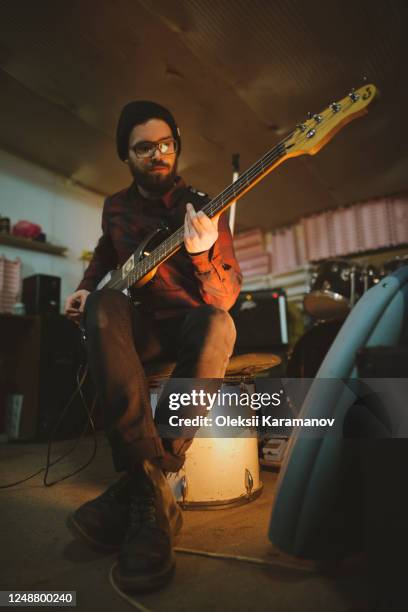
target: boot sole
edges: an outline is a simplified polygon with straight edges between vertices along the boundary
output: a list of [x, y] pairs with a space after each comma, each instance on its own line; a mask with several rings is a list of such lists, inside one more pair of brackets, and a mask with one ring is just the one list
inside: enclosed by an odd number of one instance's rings
[[175, 559], [173, 553], [168, 565], [168, 566], [159, 572], [147, 575], [139, 574], [131, 577], [122, 575], [119, 570], [118, 564], [115, 564], [112, 569], [112, 578], [119, 589], [127, 593], [145, 593], [157, 590], [165, 586], [171, 579], [174, 573], [175, 567]]
[[94, 549], [98, 551], [107, 552], [116, 552], [120, 549], [121, 543], [115, 544], [108, 544], [101, 542], [97, 540], [91, 535], [87, 532], [85, 528], [81, 526], [81, 524], [76, 521], [74, 515], [72, 514], [67, 517], [66, 524], [70, 532], [74, 535], [76, 539], [78, 538], [83, 541]]

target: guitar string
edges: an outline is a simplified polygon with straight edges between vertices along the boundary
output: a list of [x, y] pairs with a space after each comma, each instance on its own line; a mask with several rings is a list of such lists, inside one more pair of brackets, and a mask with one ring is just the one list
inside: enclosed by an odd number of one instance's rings
[[[231, 185], [205, 205], [203, 209], [212, 214], [220, 204], [224, 206], [226, 201], [231, 195], [235, 197], [239, 194], [239, 190], [243, 185], [244, 189], [252, 179], [259, 175], [259, 170], [258, 166], [261, 166], [261, 171], [265, 170], [262, 165], [267, 164], [269, 165], [281, 157], [283, 153], [282, 148], [284, 142], [290, 138], [293, 134], [293, 132], [255, 163], [232, 185]], [[136, 276], [142, 277], [156, 266], [161, 258], [166, 255], [169, 251], [173, 250], [181, 243], [183, 236], [184, 226], [181, 226], [169, 237], [165, 240], [148, 256], [136, 264], [127, 277], [127, 289], [136, 282]], [[108, 286], [112, 288], [120, 287], [125, 279], [120, 279], [109, 281]], [[238, 191], [235, 191], [236, 185], [239, 181], [243, 184], [238, 187]], [[271, 155], [271, 159], [266, 160]], [[242, 181], [245, 176], [246, 181]], [[138, 270], [138, 274], [136, 275], [136, 269]]]
[[[226, 202], [231, 198], [235, 198], [239, 195], [241, 190], [246, 188], [254, 178], [255, 178], [271, 164], [283, 156], [284, 152], [282, 149], [283, 141], [275, 146], [273, 150], [267, 153], [242, 175], [237, 181], [215, 197], [203, 207], [203, 211], [212, 215], [219, 209], [224, 207]], [[135, 265], [139, 268], [139, 275], [144, 275], [158, 264], [158, 263], [168, 252], [173, 250], [179, 245], [183, 238], [184, 230], [184, 226], [181, 226], [168, 238], [164, 241], [147, 257]], [[135, 268], [130, 274], [130, 285], [134, 284], [135, 280]], [[289, 135], [286, 140], [292, 136]]]
[[[294, 136], [296, 128], [281, 141], [270, 150], [259, 160], [258, 160], [239, 177], [237, 181], [229, 186], [204, 206], [202, 210], [206, 210], [212, 214], [219, 205], [224, 206], [227, 199], [237, 197], [242, 187], [245, 189], [251, 180], [257, 177], [260, 173], [265, 171], [264, 165], [269, 166], [280, 158], [286, 150], [285, 146], [285, 142]], [[141, 261], [137, 263], [127, 277], [127, 288], [135, 284], [137, 277], [141, 278], [157, 266], [160, 260], [170, 251], [175, 249], [182, 242], [184, 230], [182, 225], [168, 238], [162, 243], [151, 253]], [[121, 278], [108, 283], [111, 288], [122, 286], [125, 279]], [[309, 126], [309, 128], [302, 132], [299, 144], [308, 141], [306, 135], [313, 126]], [[322, 118], [319, 125], [323, 125], [324, 119], [328, 119], [335, 115], [329, 112], [329, 117], [324, 117], [324, 112], [320, 115]], [[237, 184], [241, 183], [236, 192]]]
[[[284, 143], [293, 136], [294, 132], [291, 132], [284, 140], [279, 143], [239, 177], [239, 179], [224, 190], [204, 206], [202, 210], [211, 216], [220, 209], [224, 208], [226, 202], [239, 196], [242, 191], [267, 168], [285, 154]], [[181, 244], [184, 234], [184, 226], [181, 226], [168, 238], [164, 241], [152, 252], [144, 259], [137, 263], [135, 267], [129, 275], [129, 286], [133, 285], [136, 281], [138, 277], [142, 277], [157, 266], [162, 258]]]
[[[296, 131], [296, 128], [281, 141], [270, 150], [259, 160], [258, 160], [239, 177], [237, 181], [229, 186], [204, 206], [202, 210], [206, 210], [212, 214], [220, 204], [221, 208], [225, 205], [225, 201], [238, 196], [242, 187], [245, 189], [251, 180], [255, 178], [283, 155], [286, 150], [285, 146], [285, 142], [291, 138]], [[159, 262], [168, 252], [173, 250], [179, 246], [183, 239], [184, 227], [181, 226], [168, 238], [146, 257], [137, 263], [127, 277], [127, 288], [135, 284], [136, 280], [144, 276], [158, 265]], [[120, 278], [115, 281], [108, 283], [111, 288], [122, 286], [125, 279]], [[313, 126], [309, 126], [309, 128], [304, 131], [299, 139], [299, 144], [308, 141], [306, 135]], [[328, 119], [335, 115], [329, 112], [329, 117], [324, 117], [324, 112], [320, 115], [322, 118], [319, 125], [323, 125], [324, 119]], [[236, 192], [237, 184], [241, 183]]]
[[[251, 181], [264, 171], [275, 161], [282, 157], [285, 151], [285, 142], [294, 136], [295, 129], [276, 145], [239, 177], [237, 181], [228, 187], [204, 206], [203, 211], [207, 212], [211, 215], [219, 209], [225, 207], [225, 201], [236, 198], [240, 194], [241, 190], [246, 188]], [[141, 277], [153, 269], [168, 252], [179, 246], [183, 238], [184, 228], [182, 225], [168, 238], [162, 243], [147, 257], [143, 260], [137, 263], [139, 273], [138, 276]], [[321, 118], [320, 125], [325, 124], [336, 114], [328, 109], [320, 114]], [[300, 139], [300, 143], [308, 141], [307, 136], [310, 130], [320, 124], [316, 124], [303, 131]], [[134, 284], [136, 276], [134, 268], [131, 274], [130, 284]]]
[[[242, 188], [245, 189], [253, 179], [266, 170], [286, 152], [285, 142], [294, 136], [296, 128], [251, 166], [239, 177], [237, 181], [229, 186], [204, 206], [203, 209], [212, 214], [217, 211], [217, 207], [221, 208], [225, 206], [225, 202], [238, 196]], [[184, 226], [181, 226], [169, 237], [165, 240], [157, 247], [144, 259], [138, 262], [127, 277], [127, 288], [134, 284], [137, 280], [145, 275], [157, 266], [162, 258], [170, 251], [179, 246], [183, 239], [184, 231]], [[307, 142], [313, 142], [306, 136], [310, 131], [323, 125], [327, 126], [331, 119], [337, 118], [340, 114], [328, 109], [319, 114], [321, 118], [320, 122], [309, 126], [301, 133], [298, 143], [300, 145]], [[121, 278], [107, 283], [110, 288], [121, 288], [125, 279]], [[344, 101], [349, 102], [347, 98], [340, 101], [342, 112], [349, 109], [344, 107]], [[351, 102], [349, 106], [355, 103]], [[136, 276], [136, 269], [138, 273]]]

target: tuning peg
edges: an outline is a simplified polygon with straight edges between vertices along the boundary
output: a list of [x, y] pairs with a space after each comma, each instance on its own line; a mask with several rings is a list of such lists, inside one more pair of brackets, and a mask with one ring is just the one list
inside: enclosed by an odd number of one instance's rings
[[338, 103], [334, 102], [330, 104], [330, 107], [333, 113], [336, 113], [340, 111], [341, 109], [341, 105]]
[[348, 94], [350, 98], [353, 102], [356, 102], [360, 97], [360, 96], [355, 90], [355, 88], [352, 88], [351, 92]]
[[306, 126], [302, 123], [300, 123], [296, 125], [296, 127], [300, 132], [304, 132], [306, 130]]
[[307, 114], [308, 120], [313, 120], [317, 123], [315, 124], [321, 123], [322, 119], [321, 115], [314, 113], [308, 112]]

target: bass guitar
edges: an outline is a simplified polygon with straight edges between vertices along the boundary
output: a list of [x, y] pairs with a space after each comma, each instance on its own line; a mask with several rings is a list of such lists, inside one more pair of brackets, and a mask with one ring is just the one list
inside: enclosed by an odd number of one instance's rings
[[[218, 216], [232, 204], [243, 196], [272, 171], [287, 159], [306, 154], [314, 155], [346, 124], [367, 113], [367, 108], [377, 95], [377, 89], [373, 84], [369, 84], [351, 92], [340, 101], [332, 103], [320, 113], [311, 116], [303, 122], [296, 125], [295, 129], [241, 175], [237, 180], [208, 202], [202, 209], [210, 218]], [[153, 278], [158, 267], [181, 248], [184, 237], [184, 227], [181, 226], [149, 252], [146, 253], [146, 244], [152, 236], [138, 248], [121, 267], [108, 273], [98, 284], [97, 289], [109, 288], [123, 291], [140, 288]], [[158, 229], [156, 234], [164, 230]]]

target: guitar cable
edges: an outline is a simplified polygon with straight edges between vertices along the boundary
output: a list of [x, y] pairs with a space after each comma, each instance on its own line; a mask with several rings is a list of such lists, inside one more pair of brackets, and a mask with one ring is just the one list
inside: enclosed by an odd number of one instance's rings
[[[82, 388], [87, 377], [89, 370], [87, 365], [81, 364], [78, 369], [76, 376], [77, 382], [77, 387], [72, 394], [61, 413], [48, 441], [47, 448], [46, 465], [30, 475], [24, 478], [9, 484], [0, 485], [0, 489], [6, 489], [24, 483], [45, 471], [43, 481], [44, 486], [51, 486], [68, 478], [80, 472], [91, 463], [95, 456], [97, 451], [97, 438], [93, 415], [96, 403], [96, 394], [94, 398], [90, 410], [83, 395]], [[79, 393], [81, 400], [87, 414], [87, 419], [83, 429], [71, 448], [56, 459], [51, 462], [51, 449], [54, 438], [65, 415], [78, 393]], [[80, 467], [71, 473], [51, 482], [47, 482], [47, 478], [50, 468], [72, 453], [77, 447], [88, 428], [88, 423], [93, 433], [94, 443], [92, 452], [90, 458]], [[81, 369], [85, 370], [81, 373]]]
[[[53, 432], [47, 447], [47, 459], [43, 481], [44, 486], [52, 486], [75, 475], [87, 467], [93, 460], [96, 454], [98, 446], [95, 426], [93, 418], [93, 414], [96, 404], [96, 394], [94, 398], [90, 410], [82, 392], [82, 387], [87, 377], [89, 370], [87, 364], [84, 368], [84, 372], [81, 380], [80, 381], [79, 373], [82, 366], [81, 365], [77, 373], [77, 382], [78, 386], [76, 391], [79, 395], [83, 406], [88, 417], [82, 431], [76, 440], [73, 446], [70, 450], [59, 457], [58, 459], [51, 463], [51, 443], [53, 438], [62, 419], [62, 414], [57, 425]], [[81, 466], [72, 472], [62, 477], [51, 482], [47, 482], [47, 478], [50, 467], [51, 467], [73, 452], [77, 447], [84, 436], [88, 428], [88, 422], [91, 428], [93, 436], [93, 448], [89, 459]], [[65, 407], [63, 413], [64, 415], [68, 407]], [[72, 401], [76, 394], [69, 401], [72, 402]]]

